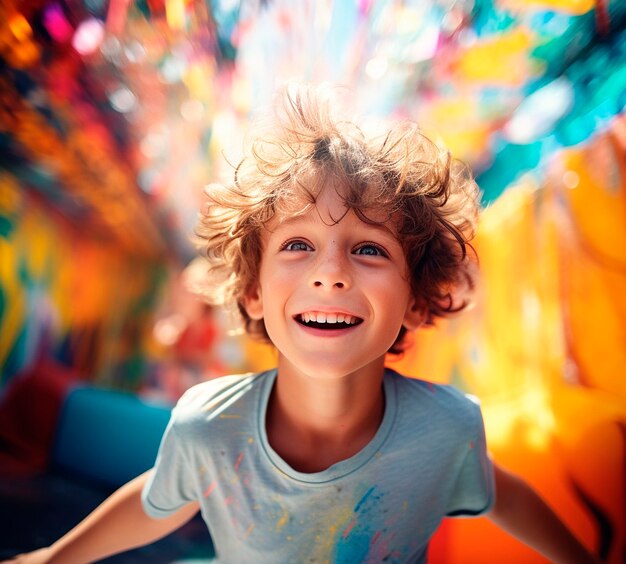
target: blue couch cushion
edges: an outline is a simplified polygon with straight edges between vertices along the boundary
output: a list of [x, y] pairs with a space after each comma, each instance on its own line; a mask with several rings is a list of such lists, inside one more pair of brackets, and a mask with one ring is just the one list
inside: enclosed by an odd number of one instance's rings
[[[149, 403], [129, 394], [80, 385], [68, 391], [59, 417], [52, 457], [52, 468], [43, 475], [0, 479], [0, 560], [50, 544], [71, 529], [118, 487], [153, 466], [161, 438], [170, 416], [170, 407]], [[105, 559], [102, 564], [130, 564], [137, 563], [164, 564], [181, 561], [209, 562], [214, 554], [212, 539], [199, 514], [177, 531], [155, 543]]]
[[91, 387], [77, 387], [70, 390], [61, 412], [52, 457], [52, 465], [56, 470], [75, 475], [112, 487], [120, 486], [153, 466], [162, 436], [169, 419], [171, 410], [169, 406], [151, 404], [131, 394]]

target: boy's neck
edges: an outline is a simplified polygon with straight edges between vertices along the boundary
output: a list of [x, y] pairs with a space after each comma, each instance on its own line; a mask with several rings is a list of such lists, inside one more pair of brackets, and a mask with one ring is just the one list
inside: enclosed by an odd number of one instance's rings
[[280, 355], [277, 379], [268, 405], [266, 423], [268, 439], [275, 451], [295, 469], [304, 472], [314, 472], [323, 470], [335, 463], [355, 455], [369, 443], [379, 428], [384, 412], [384, 396], [382, 384], [384, 372], [384, 357], [353, 374], [326, 379], [317, 375], [313, 377], [300, 372]]

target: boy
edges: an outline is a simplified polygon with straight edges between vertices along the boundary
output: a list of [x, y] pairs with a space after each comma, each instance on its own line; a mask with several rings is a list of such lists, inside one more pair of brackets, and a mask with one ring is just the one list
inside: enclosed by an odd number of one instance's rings
[[412, 124], [396, 124], [383, 136], [368, 136], [353, 124], [336, 119], [323, 91], [302, 89], [286, 94], [271, 129], [258, 133], [229, 186], [211, 186], [198, 234], [204, 240], [210, 267], [207, 296], [213, 304], [236, 304], [249, 334], [271, 340], [278, 352], [278, 369], [259, 375], [228, 376], [192, 387], [180, 400], [165, 433], [155, 468], [120, 489], [81, 524], [49, 548], [21, 557], [24, 562], [87, 562], [154, 540], [179, 527], [200, 509], [214, 540], [218, 562], [425, 562], [429, 539], [444, 516], [489, 514], [491, 519], [553, 560], [563, 562], [594, 562], [585, 550], [530, 488], [496, 466], [487, 457], [480, 407], [455, 389], [403, 377], [384, 367], [386, 354], [402, 352], [409, 331], [465, 307], [459, 296], [472, 285], [474, 264], [469, 245], [477, 214], [477, 188], [461, 167], [424, 138]]

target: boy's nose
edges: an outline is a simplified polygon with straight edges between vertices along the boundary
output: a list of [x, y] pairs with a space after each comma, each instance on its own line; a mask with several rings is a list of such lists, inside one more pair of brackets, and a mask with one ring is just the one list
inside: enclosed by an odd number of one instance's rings
[[318, 288], [331, 289], [344, 289], [349, 287], [351, 282], [351, 278], [348, 266], [345, 259], [341, 258], [337, 252], [331, 252], [321, 257], [312, 273], [311, 280], [313, 286]]
[[336, 282], [329, 281], [329, 283], [326, 283], [322, 280], [315, 280], [314, 285], [314, 286], [319, 287], [335, 287], [340, 289], [345, 287], [343, 286], [345, 286], [344, 282], [340, 281], [334, 281]]

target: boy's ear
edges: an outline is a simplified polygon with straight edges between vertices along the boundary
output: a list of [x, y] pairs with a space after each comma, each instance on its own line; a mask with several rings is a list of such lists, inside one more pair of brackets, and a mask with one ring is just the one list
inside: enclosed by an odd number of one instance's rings
[[250, 288], [244, 297], [243, 304], [247, 314], [252, 320], [259, 320], [263, 318], [263, 304], [260, 287], [256, 285]]
[[415, 298], [412, 298], [407, 307], [404, 318], [403, 325], [410, 331], [414, 330], [422, 325], [426, 317], [423, 304]]

